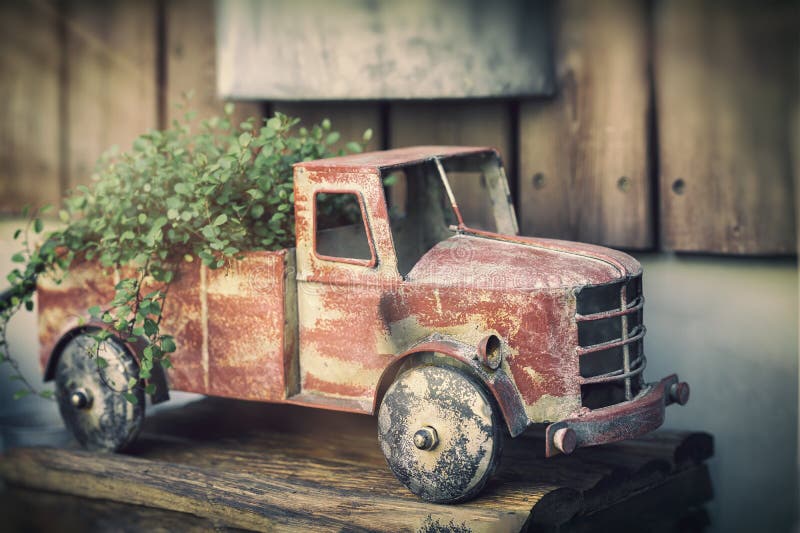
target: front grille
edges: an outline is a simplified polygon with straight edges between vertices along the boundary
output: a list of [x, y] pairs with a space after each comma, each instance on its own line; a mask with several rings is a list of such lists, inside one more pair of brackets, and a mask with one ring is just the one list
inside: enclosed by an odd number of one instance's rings
[[643, 373], [646, 363], [643, 347], [643, 339], [646, 330], [643, 323], [643, 302], [641, 275], [616, 283], [586, 287], [577, 292], [578, 350], [582, 405], [593, 410], [630, 400], [638, 394], [643, 385]]

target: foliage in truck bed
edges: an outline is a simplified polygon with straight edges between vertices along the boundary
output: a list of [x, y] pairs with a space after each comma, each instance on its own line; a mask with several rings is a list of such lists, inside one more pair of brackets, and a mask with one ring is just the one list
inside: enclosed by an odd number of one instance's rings
[[[211, 268], [221, 268], [247, 250], [276, 250], [294, 245], [293, 163], [337, 155], [330, 147], [340, 140], [328, 120], [310, 128], [298, 127], [298, 120], [279, 113], [264, 121], [251, 118], [239, 124], [232, 124], [233, 107], [229, 103], [223, 116], [201, 121], [198, 132], [192, 130], [193, 113], [186, 113], [184, 122], [173, 121], [172, 127], [140, 135], [127, 153], [112, 149], [100, 158], [90, 186], [81, 186], [64, 200], [59, 216], [65, 227], [46, 236], [45, 244], [35, 249], [30, 243], [29, 232], [42, 233], [43, 227], [38, 211], [27, 227], [15, 233], [25, 248], [12, 258], [21, 265], [7, 276], [11, 286], [0, 303], [0, 357], [15, 368], [18, 379], [25, 385], [17, 396], [36, 390], [20, 374], [6, 343], [6, 322], [22, 306], [32, 310], [36, 276], [65, 273], [76, 256], [97, 261], [106, 268], [134, 267], [136, 274], [119, 282], [114, 299], [105, 307], [94, 306], [86, 312], [110, 326], [120, 338], [146, 337], [149, 343], [140, 361], [140, 379], [148, 379], [154, 364], [169, 365], [169, 354], [176, 349], [173, 338], [160, 332], [161, 311], [172, 279], [181, 262], [199, 260]], [[360, 151], [371, 136], [369, 129], [361, 142], [347, 142], [347, 151]], [[144, 279], [154, 282], [159, 288], [143, 294]], [[96, 333], [99, 341], [111, 334], [104, 331]], [[132, 379], [128, 389], [142, 385]], [[106, 363], [95, 354], [99, 367]]]

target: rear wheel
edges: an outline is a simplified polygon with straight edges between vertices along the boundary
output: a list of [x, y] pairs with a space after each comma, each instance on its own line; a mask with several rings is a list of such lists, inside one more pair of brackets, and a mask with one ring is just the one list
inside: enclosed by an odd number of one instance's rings
[[409, 490], [424, 500], [441, 503], [451, 503], [466, 500], [478, 494], [491, 476], [499, 462], [502, 440], [500, 418], [489, 396], [473, 378], [460, 370], [444, 367], [422, 366], [413, 368], [400, 375], [387, 391], [380, 406], [378, 422], [381, 448], [393, 473]]
[[[137, 400], [135, 404], [128, 401], [123, 395], [131, 378], [138, 378], [139, 370], [136, 361], [123, 344], [113, 337], [99, 342], [87, 332], [75, 336], [67, 342], [60, 354], [55, 375], [57, 400], [62, 418], [66, 426], [82, 446], [91, 450], [118, 451], [124, 449], [134, 441], [141, 427], [144, 417], [144, 394], [140, 387], [132, 391]], [[104, 359], [107, 365], [99, 365], [97, 357]]]

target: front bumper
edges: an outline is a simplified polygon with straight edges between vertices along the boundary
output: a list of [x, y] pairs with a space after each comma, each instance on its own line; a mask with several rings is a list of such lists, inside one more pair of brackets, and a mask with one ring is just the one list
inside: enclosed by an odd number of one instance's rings
[[632, 400], [604, 408], [592, 410], [584, 414], [548, 425], [546, 429], [546, 456], [550, 457], [559, 453], [571, 453], [575, 448], [602, 444], [627, 439], [650, 432], [662, 425], [666, 406], [675, 403], [682, 405], [689, 400], [689, 385], [679, 381], [677, 375], [673, 374], [656, 383], [649, 384]]

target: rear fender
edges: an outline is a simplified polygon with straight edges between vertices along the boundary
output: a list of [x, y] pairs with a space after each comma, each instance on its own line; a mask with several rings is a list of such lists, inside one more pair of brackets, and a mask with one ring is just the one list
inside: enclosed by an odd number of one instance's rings
[[[61, 352], [67, 343], [77, 335], [90, 331], [99, 329], [107, 331], [113, 335], [133, 356], [139, 365], [141, 359], [141, 355], [144, 349], [148, 344], [147, 340], [142, 337], [137, 337], [137, 342], [130, 342], [119, 337], [117, 331], [109, 325], [97, 320], [92, 320], [82, 325], [73, 324], [65, 328], [52, 348], [48, 350], [50, 354], [45, 369], [43, 381], [48, 382], [55, 378], [56, 369]], [[151, 377], [143, 381], [145, 385], [152, 384], [156, 385], [156, 390], [151, 396], [152, 405], [169, 400], [168, 384], [165, 370], [160, 364], [156, 364], [151, 371]]]

